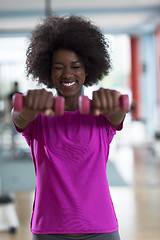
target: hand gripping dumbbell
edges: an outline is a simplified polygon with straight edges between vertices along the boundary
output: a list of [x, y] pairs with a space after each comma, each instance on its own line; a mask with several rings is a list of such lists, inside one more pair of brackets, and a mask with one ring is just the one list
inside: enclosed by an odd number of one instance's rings
[[[79, 105], [80, 113], [83, 114], [89, 114], [91, 110], [91, 101], [87, 96], [81, 95], [79, 98]], [[54, 101], [53, 108], [55, 112], [56, 115], [63, 115], [65, 107], [65, 102], [63, 97], [59, 96], [54, 99]], [[25, 103], [24, 102], [24, 97], [22, 94], [18, 94], [18, 93], [14, 95], [13, 100], [13, 106], [15, 110], [21, 112], [23, 108]], [[125, 112], [128, 112], [130, 107], [129, 106], [129, 100], [128, 95], [121, 95], [119, 99], [119, 100], [118, 104], [121, 110]]]
[[[91, 110], [92, 106], [91, 107], [92, 103], [92, 102], [87, 96], [81, 95], [79, 98], [79, 103], [80, 113], [83, 114], [89, 114]], [[121, 95], [119, 99], [118, 100], [118, 105], [120, 109], [124, 112], [128, 112], [130, 109], [129, 103], [129, 99], [128, 95]]]
[[[25, 103], [24, 96], [21, 94], [18, 93], [14, 94], [12, 101], [13, 103], [14, 110], [17, 111], [21, 112], [23, 109], [25, 105]], [[59, 96], [55, 98], [54, 101], [53, 108], [56, 115], [63, 115], [64, 111], [65, 101], [64, 103], [64, 98], [60, 96]]]

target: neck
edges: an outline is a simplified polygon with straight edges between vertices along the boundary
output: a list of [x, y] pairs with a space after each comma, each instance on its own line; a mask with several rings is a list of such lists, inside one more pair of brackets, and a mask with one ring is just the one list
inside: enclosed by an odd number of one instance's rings
[[79, 109], [79, 98], [82, 94], [82, 89], [80, 89], [77, 93], [72, 95], [73, 94], [66, 94], [62, 95], [62, 93], [58, 91], [57, 90], [57, 94], [60, 96], [63, 96], [65, 99], [65, 111], [77, 111], [75, 110]]
[[79, 96], [77, 97], [78, 96], [74, 96], [72, 97], [65, 97], [65, 111], [74, 111], [78, 109], [79, 107]]

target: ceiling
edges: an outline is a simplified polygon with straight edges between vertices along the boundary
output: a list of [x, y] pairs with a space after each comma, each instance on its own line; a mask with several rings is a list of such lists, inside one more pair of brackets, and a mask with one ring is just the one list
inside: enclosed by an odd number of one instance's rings
[[0, 0], [0, 35], [13, 34], [22, 34], [20, 35], [28, 34], [35, 26], [45, 15], [50, 13], [54, 14], [62, 15], [75, 14], [84, 16], [89, 18], [102, 29], [103, 32], [109, 34], [118, 34], [123, 33], [132, 34], [143, 34], [147, 32], [153, 32], [160, 24], [160, 0], [81, 0], [79, 1], [73, 0], [9, 0]]

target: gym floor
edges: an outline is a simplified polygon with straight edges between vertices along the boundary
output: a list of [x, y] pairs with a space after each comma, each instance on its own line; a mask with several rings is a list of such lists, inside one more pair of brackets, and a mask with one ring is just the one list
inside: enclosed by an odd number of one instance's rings
[[[111, 147], [110, 160], [116, 168], [126, 184], [118, 186], [115, 185], [110, 187], [112, 198], [119, 223], [120, 234], [122, 240], [159, 240], [160, 236], [160, 161], [160, 142], [147, 135], [144, 126], [138, 123], [132, 123], [125, 126], [123, 133], [118, 133]], [[0, 232], [0, 240], [31, 240], [31, 235], [29, 227], [33, 201], [34, 191], [29, 190], [27, 191], [16, 191], [15, 194], [16, 199], [15, 204], [16, 211], [20, 222], [20, 226], [16, 234], [12, 234], [5, 232]]]

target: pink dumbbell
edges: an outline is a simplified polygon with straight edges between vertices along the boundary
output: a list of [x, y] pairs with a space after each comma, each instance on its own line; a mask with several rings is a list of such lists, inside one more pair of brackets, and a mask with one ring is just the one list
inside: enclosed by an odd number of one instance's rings
[[[80, 113], [83, 114], [89, 114], [91, 109], [91, 101], [87, 96], [81, 95], [79, 98], [79, 103]], [[54, 99], [54, 105], [53, 107], [56, 115], [63, 115], [65, 107], [65, 105], [64, 98], [59, 96]], [[24, 106], [24, 96], [21, 94], [15, 94], [13, 98], [13, 105], [15, 110], [21, 112]], [[129, 106], [129, 100], [128, 95], [121, 95], [121, 96], [119, 99], [119, 106], [123, 112], [128, 112], [130, 107]]]
[[[22, 94], [16, 93], [15, 95], [14, 93], [13, 100], [13, 106], [15, 110], [16, 111], [17, 111], [21, 112], [23, 109], [25, 103], [24, 100], [24, 96]], [[53, 107], [56, 115], [63, 115], [64, 111], [64, 105], [65, 107], [64, 98], [60, 96], [59, 96], [54, 99], [54, 103]]]
[[[91, 101], [87, 96], [81, 95], [79, 98], [79, 103], [80, 113], [83, 114], [89, 114], [91, 109]], [[130, 109], [129, 103], [129, 99], [128, 95], [121, 95], [119, 99], [119, 100], [118, 104], [121, 110], [125, 112], [128, 112]]]

